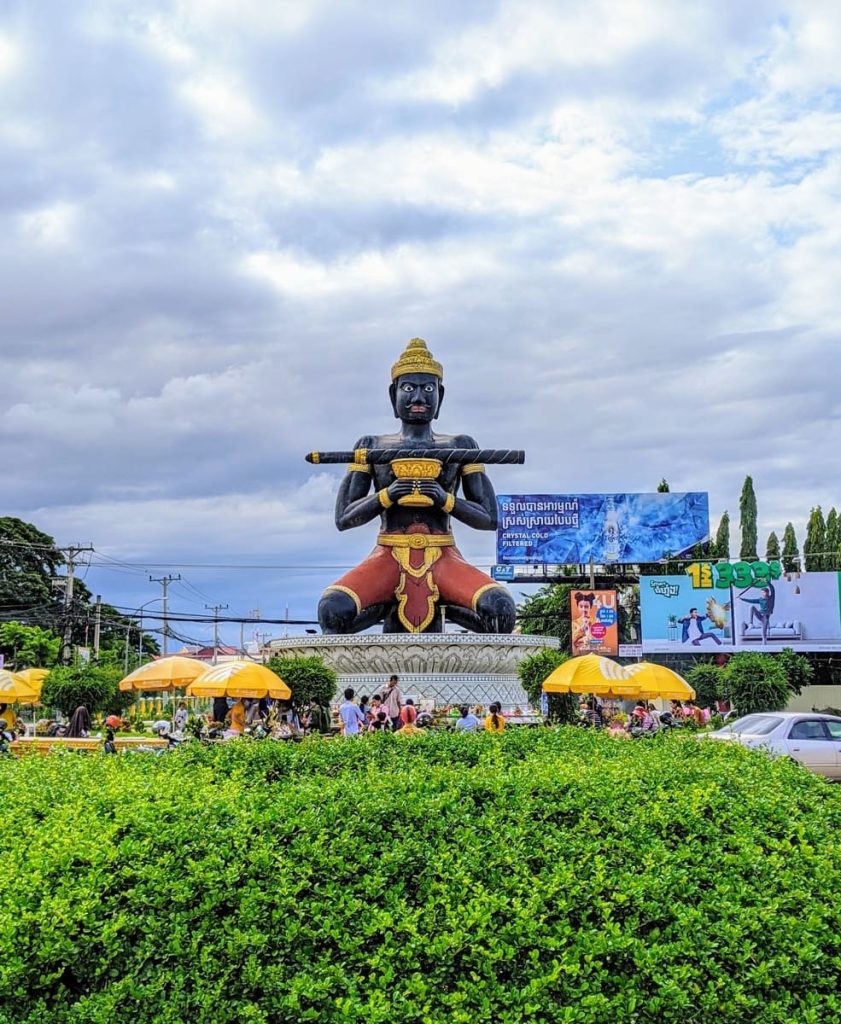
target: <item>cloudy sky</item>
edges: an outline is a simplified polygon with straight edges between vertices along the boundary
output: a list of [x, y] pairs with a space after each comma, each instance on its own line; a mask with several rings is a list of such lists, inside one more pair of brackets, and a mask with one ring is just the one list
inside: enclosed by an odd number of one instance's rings
[[[370, 549], [375, 527], [338, 535], [331, 520], [340, 469], [315, 471], [302, 460], [306, 450], [349, 447], [362, 432], [390, 429], [389, 368], [409, 337], [422, 335], [444, 365], [448, 393], [439, 428], [473, 433], [482, 444], [526, 448], [528, 465], [494, 472], [498, 492], [650, 491], [664, 475], [674, 490], [709, 490], [714, 524], [725, 507], [735, 514], [743, 475], [755, 477], [762, 537], [793, 519], [802, 541], [809, 506], [839, 504], [841, 281], [841, 8], [832, 0], [673, 0], [374, 3], [259, 0], [7, 2], [0, 9], [0, 322], [3, 512], [31, 521], [63, 543], [90, 542], [97, 548], [86, 582], [113, 604], [134, 608], [161, 593], [147, 576], [182, 572], [170, 607], [187, 615], [224, 602], [232, 613], [311, 618], [321, 588]], [[494, 537], [457, 529], [464, 554], [485, 566], [494, 561]], [[211, 629], [197, 624], [184, 632], [205, 640]]]

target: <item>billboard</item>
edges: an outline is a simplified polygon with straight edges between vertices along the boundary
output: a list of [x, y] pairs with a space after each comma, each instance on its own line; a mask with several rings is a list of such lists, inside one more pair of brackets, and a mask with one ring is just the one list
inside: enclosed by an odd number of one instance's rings
[[742, 649], [769, 651], [790, 647], [796, 650], [819, 652], [841, 650], [841, 602], [839, 598], [839, 574], [834, 572], [789, 574], [777, 580], [768, 580], [747, 588], [733, 586], [736, 645]]
[[695, 546], [709, 540], [709, 519], [708, 496], [705, 492], [665, 493], [627, 493], [546, 495], [498, 495], [497, 562], [503, 564], [551, 563], [564, 565], [577, 564], [648, 563], [689, 552]]
[[618, 629], [617, 592], [613, 590], [581, 590], [573, 590], [570, 596], [572, 651], [573, 656], [590, 653], [614, 656], [618, 654]]
[[698, 587], [689, 575], [640, 577], [640, 608], [643, 652], [648, 653], [711, 653], [734, 649], [734, 638], [732, 596], [729, 588], [725, 590]]
[[706, 575], [640, 577], [640, 599], [643, 649], [647, 653], [714, 653], [730, 650], [778, 651], [785, 647], [814, 652], [841, 650], [841, 575], [833, 572], [823, 573], [783, 574], [778, 579], [764, 572], [734, 575], [731, 567], [725, 565]]

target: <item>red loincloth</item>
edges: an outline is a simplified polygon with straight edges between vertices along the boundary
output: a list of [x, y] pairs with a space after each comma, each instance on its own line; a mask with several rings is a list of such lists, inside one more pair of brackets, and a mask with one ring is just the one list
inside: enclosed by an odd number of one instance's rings
[[392, 533], [380, 534], [376, 548], [361, 564], [344, 575], [325, 591], [337, 590], [348, 594], [355, 601], [358, 613], [373, 605], [397, 601], [398, 619], [409, 632], [422, 632], [432, 621], [439, 601], [475, 611], [477, 602], [483, 591], [503, 586], [465, 561], [455, 546], [452, 534], [433, 534], [425, 524], [413, 524], [402, 534]]

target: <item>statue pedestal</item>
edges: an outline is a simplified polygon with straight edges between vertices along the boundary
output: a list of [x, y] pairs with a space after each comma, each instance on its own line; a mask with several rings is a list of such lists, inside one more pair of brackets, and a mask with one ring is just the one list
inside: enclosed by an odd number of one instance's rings
[[516, 635], [473, 634], [465, 633], [388, 634], [369, 634], [290, 637], [273, 640], [267, 646], [267, 654], [285, 657], [318, 656], [338, 674], [338, 693], [351, 686], [359, 694], [372, 695], [384, 689], [390, 675], [398, 674], [403, 697], [434, 701], [436, 705], [465, 703], [486, 705], [495, 700], [506, 709], [518, 706], [525, 710], [529, 701], [518, 679], [517, 668], [523, 660], [544, 650], [558, 650], [559, 642], [556, 638]]

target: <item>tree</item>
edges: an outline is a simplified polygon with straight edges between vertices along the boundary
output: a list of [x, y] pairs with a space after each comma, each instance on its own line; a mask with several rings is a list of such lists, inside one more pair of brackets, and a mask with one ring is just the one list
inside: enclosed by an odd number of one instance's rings
[[711, 552], [712, 557], [726, 559], [730, 559], [730, 522], [729, 513], [725, 510], [721, 517]]
[[617, 588], [618, 631], [619, 643], [638, 643], [640, 639], [641, 628], [640, 613], [640, 587], [635, 584], [619, 584]]
[[52, 581], [65, 559], [56, 546], [54, 539], [32, 525], [14, 517], [0, 517], [0, 614], [17, 618], [19, 613], [25, 611], [29, 620], [46, 625], [61, 606], [61, 599], [52, 586]]
[[523, 634], [556, 637], [560, 640], [561, 650], [569, 652], [571, 648], [570, 594], [574, 588], [571, 584], [554, 583], [540, 588], [537, 592], [526, 597], [522, 605], [518, 610], [518, 622]]
[[292, 692], [291, 700], [296, 708], [301, 710], [313, 699], [320, 705], [328, 705], [336, 694], [337, 674], [316, 656], [294, 658], [275, 655], [269, 660], [268, 667], [280, 676]]
[[792, 523], [788, 522], [785, 528], [783, 536], [782, 560], [784, 572], [795, 572], [799, 570], [799, 551], [795, 531]]
[[757, 558], [758, 543], [757, 532], [757, 504], [752, 479], [749, 475], [745, 477], [739, 503], [741, 540], [740, 549], [740, 559], [753, 561]]
[[695, 703], [702, 708], [715, 708], [716, 702], [721, 699], [724, 680], [722, 669], [712, 664], [699, 664], [694, 666], [687, 672], [685, 677], [690, 686], [696, 691]]
[[4, 655], [7, 665], [12, 664], [15, 670], [31, 667], [40, 667], [47, 668], [53, 666], [57, 661], [61, 645], [61, 638], [52, 632], [37, 626], [24, 625], [17, 622], [0, 624], [0, 652]]
[[670, 493], [670, 487], [665, 477], [663, 477], [657, 487], [657, 493]]
[[[528, 657], [521, 662], [518, 668], [518, 674], [521, 683], [532, 705], [540, 708], [543, 683], [554, 669], [568, 660], [570, 655], [556, 650], [546, 649]], [[550, 720], [562, 724], [575, 724], [578, 720], [578, 700], [573, 694], [549, 693], [548, 698], [548, 711]]]
[[773, 530], [768, 537], [766, 545], [766, 553], [765, 555], [766, 561], [778, 561], [780, 557], [780, 543], [776, 534]]
[[41, 692], [41, 703], [46, 708], [60, 710], [63, 715], [70, 716], [77, 707], [84, 706], [92, 715], [99, 712], [121, 714], [134, 700], [134, 694], [119, 690], [118, 684], [122, 674], [118, 668], [106, 668], [85, 664], [70, 666], [60, 666], [52, 669], [44, 681]]
[[826, 518], [825, 541], [825, 555], [823, 561], [823, 567], [825, 571], [836, 571], [839, 566], [839, 548], [841, 548], [841, 524], [836, 509], [832, 506]]
[[732, 657], [724, 670], [724, 694], [740, 715], [784, 709], [791, 694], [785, 668], [775, 655], [746, 652], [739, 652]]
[[821, 506], [812, 507], [807, 525], [806, 537], [803, 550], [805, 567], [806, 572], [822, 571], [823, 561], [826, 549], [826, 528]]
[[804, 688], [811, 685], [814, 677], [814, 668], [806, 657], [798, 654], [791, 648], [784, 648], [777, 656], [778, 661], [785, 671], [789, 689], [794, 694], [799, 695]]

